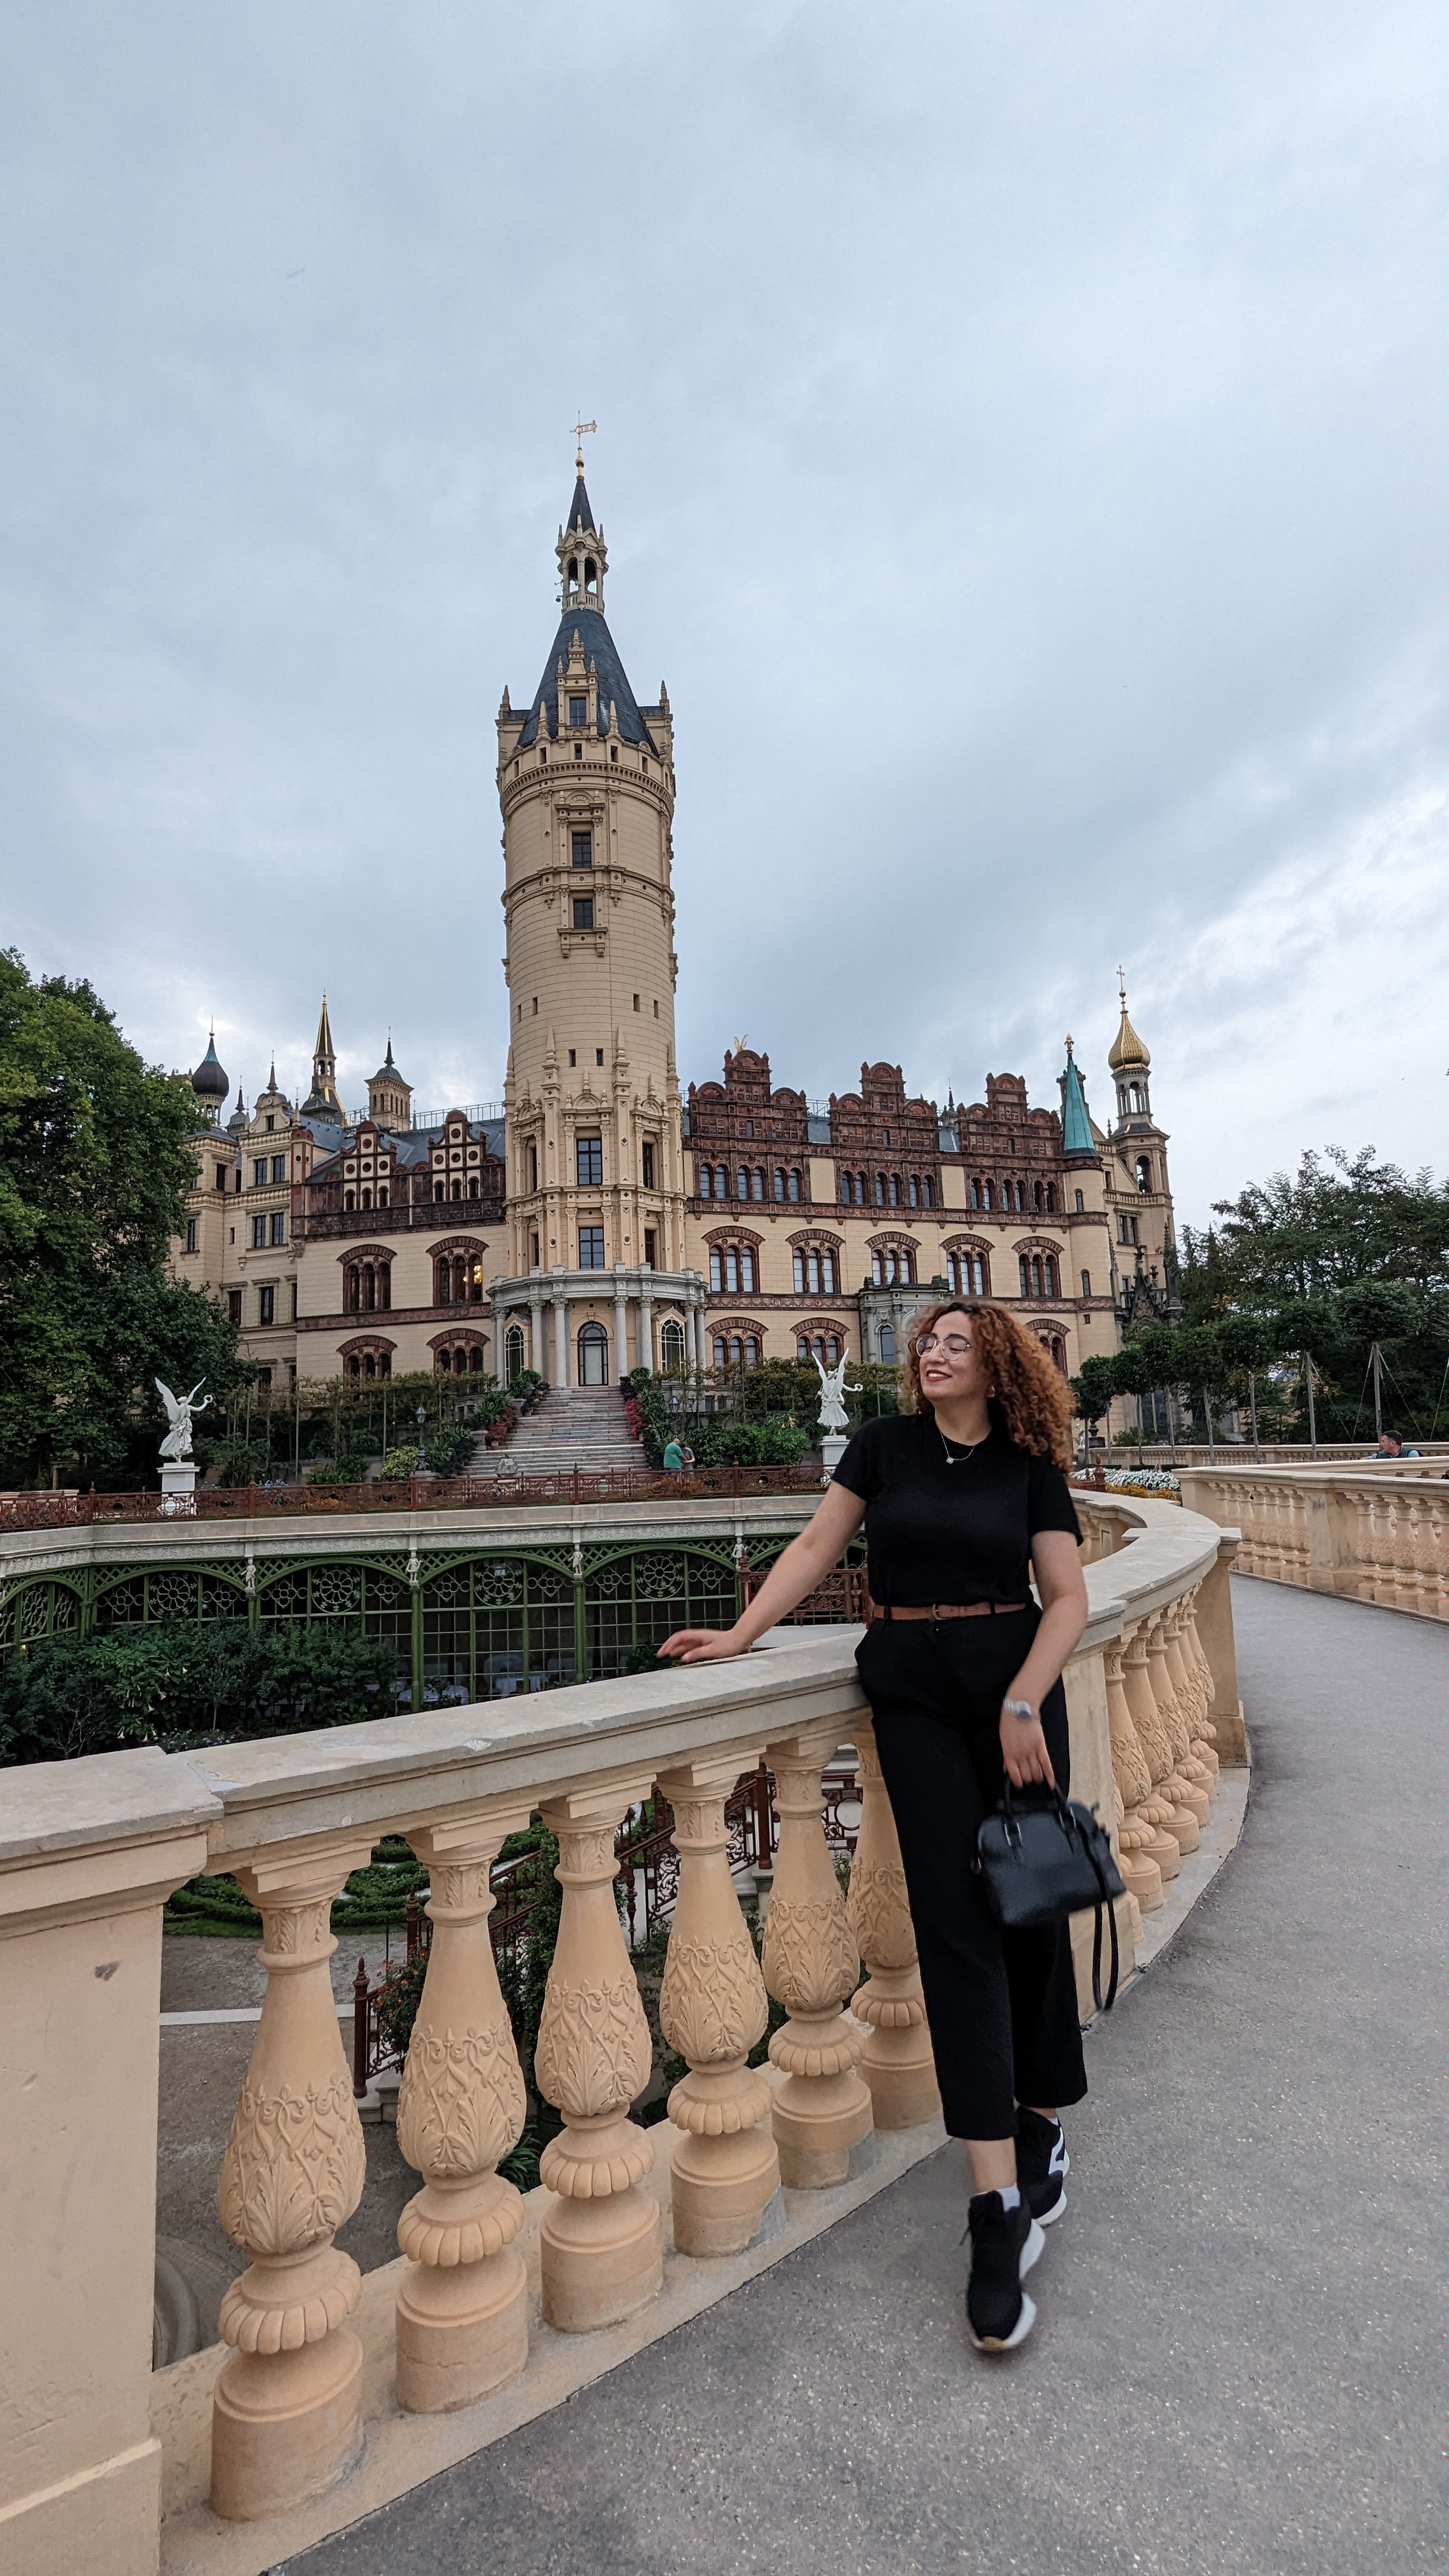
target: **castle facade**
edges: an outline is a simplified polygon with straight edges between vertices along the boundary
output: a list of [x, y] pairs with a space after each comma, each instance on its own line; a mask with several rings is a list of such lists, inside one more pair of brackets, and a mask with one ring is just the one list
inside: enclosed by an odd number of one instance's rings
[[556, 541], [562, 616], [539, 684], [525, 710], [504, 695], [497, 721], [510, 1038], [503, 1103], [418, 1113], [389, 1043], [362, 1112], [343, 1107], [325, 997], [307, 1100], [291, 1103], [275, 1080], [221, 1124], [230, 1085], [212, 1046], [191, 1079], [210, 1116], [173, 1269], [231, 1304], [246, 1351], [276, 1383], [423, 1370], [507, 1377], [534, 1366], [556, 1386], [607, 1383], [635, 1367], [704, 1370], [786, 1356], [894, 1360], [910, 1316], [934, 1287], [1012, 1301], [1065, 1373], [1116, 1345], [1127, 1321], [1174, 1308], [1175, 1253], [1167, 1142], [1150, 1108], [1150, 1060], [1122, 999], [1108, 1062], [1115, 1107], [1105, 1130], [1092, 1117], [1070, 1037], [1054, 1106], [1031, 1105], [1020, 1075], [987, 1076], [984, 1102], [944, 1107], [908, 1092], [900, 1066], [863, 1063], [858, 1087], [820, 1102], [774, 1082], [769, 1057], [738, 1042], [716, 1079], [679, 1087], [674, 1040], [673, 737], [668, 697], [637, 701], [604, 616], [608, 550], [589, 503], [580, 459], [570, 514]]

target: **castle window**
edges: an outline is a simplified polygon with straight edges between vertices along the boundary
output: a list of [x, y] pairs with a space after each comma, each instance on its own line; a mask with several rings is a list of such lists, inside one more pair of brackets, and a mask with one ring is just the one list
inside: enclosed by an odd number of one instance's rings
[[633, 1010], [636, 1014], [640, 1012], [641, 1005], [639, 993], [633, 994]]
[[710, 1247], [710, 1287], [715, 1293], [753, 1294], [755, 1287], [755, 1271], [753, 1250], [749, 1246], [729, 1245]]
[[921, 1204], [929, 1209], [933, 1204], [933, 1184], [930, 1176], [923, 1176], [921, 1183]]
[[282, 1155], [273, 1155], [271, 1169], [271, 1177], [274, 1184], [285, 1182], [287, 1175], [286, 1157]]
[[187, 1252], [195, 1252], [198, 1248], [199, 1235], [198, 1230], [198, 1222], [194, 1217], [187, 1221], [186, 1229], [185, 1248]]
[[[587, 722], [587, 697], [569, 696], [569, 724], [574, 727], [584, 727]], [[581, 864], [575, 857], [575, 864]]]
[[364, 1187], [361, 1193], [361, 1204], [364, 1209], [370, 1209], [372, 1205], [372, 1191], [370, 1187]]
[[617, 765], [618, 757], [617, 746], [611, 746], [609, 752], [609, 760], [612, 765]]
[[230, 1319], [234, 1327], [240, 1328], [242, 1322], [243, 1298], [241, 1289], [228, 1291], [228, 1304]]
[[435, 1201], [443, 1201], [446, 1196], [446, 1185], [444, 1181], [439, 1180], [434, 1183], [433, 1194]]
[[698, 1166], [698, 1195], [703, 1200], [709, 1200], [713, 1194], [713, 1168], [705, 1163]]
[[661, 1368], [665, 1374], [677, 1373], [683, 1370], [685, 1345], [684, 1328], [676, 1318], [668, 1318], [661, 1327]]
[[597, 1135], [576, 1136], [576, 1178], [580, 1186], [600, 1187], [603, 1180], [603, 1160], [602, 1137]]
[[592, 592], [597, 588], [598, 578], [598, 569], [594, 558], [586, 558], [584, 570], [585, 587], [587, 591]]
[[887, 1203], [887, 1179], [884, 1173], [876, 1173], [874, 1186], [875, 1204], [883, 1206]]
[[1081, 1291], [1083, 1299], [1090, 1299], [1092, 1294], [1091, 1273], [1084, 1269], [1081, 1273]]
[[657, 1267], [657, 1231], [653, 1228], [645, 1228], [644, 1233], [644, 1266], [651, 1268]]
[[965, 1252], [947, 1256], [947, 1274], [950, 1287], [954, 1293], [973, 1296], [985, 1296], [990, 1294], [989, 1267], [984, 1256], [976, 1253]]
[[808, 1246], [795, 1248], [793, 1260], [795, 1294], [833, 1295], [835, 1291], [835, 1270], [833, 1254], [829, 1248]]
[[715, 1336], [713, 1342], [714, 1367], [721, 1369], [727, 1364], [728, 1354], [728, 1345], [724, 1336]]
[[277, 1210], [270, 1215], [270, 1242], [275, 1245], [285, 1242], [286, 1222], [285, 1211]]
[[[572, 867], [579, 869], [586, 869], [592, 865], [592, 834], [586, 830], [574, 830], [571, 837]], [[575, 720], [583, 722], [582, 714]]]
[[604, 1063], [604, 1049], [601, 1047], [595, 1049], [595, 1062], [597, 1067], [602, 1067]]
[[227, 1167], [219, 1163], [216, 1167], [216, 1188], [218, 1192], [225, 1193], [228, 1185]]
[[1042, 1184], [1039, 1182], [1034, 1184], [1033, 1197], [1034, 1210], [1039, 1213], [1043, 1211], [1044, 1197]]
[[1060, 1336], [1054, 1335], [1051, 1339], [1050, 1348], [1053, 1362], [1061, 1373], [1066, 1374], [1066, 1357], [1064, 1339]]
[[254, 1160], [253, 1186], [265, 1186], [268, 1180], [269, 1162], [265, 1155]]
[[583, 749], [581, 744], [575, 744], [574, 749], [574, 757], [576, 761], [581, 761], [583, 757]]
[[570, 1068], [575, 1068], [577, 1063], [577, 1054], [575, 1049], [570, 1048], [568, 1052], [568, 1061]]
[[[266, 1243], [266, 1215], [255, 1215], [252, 1221], [252, 1248], [263, 1248]], [[1119, 1220], [1120, 1227], [1124, 1220]]]
[[920, 1204], [919, 1193], [919, 1181], [917, 1176], [913, 1175], [909, 1178], [908, 1189], [908, 1203], [913, 1207]]
[[979, 1179], [973, 1178], [970, 1185], [970, 1204], [973, 1209], [980, 1209], [982, 1205], [982, 1191]]
[[592, 930], [594, 926], [594, 906], [593, 897], [573, 898], [572, 909], [572, 925], [575, 930]]
[[736, 1194], [739, 1200], [748, 1200], [750, 1194], [749, 1173], [745, 1168], [741, 1167], [737, 1173], [737, 1185]]
[[583, 1269], [601, 1269], [605, 1266], [604, 1255], [604, 1230], [602, 1225], [592, 1226], [581, 1226], [579, 1230], [579, 1267]]
[[1150, 1158], [1146, 1156], [1138, 1156], [1136, 1164], [1136, 1177], [1138, 1190], [1144, 1193], [1150, 1192], [1152, 1185], [1152, 1178]]
[[751, 1197], [756, 1201], [763, 1201], [765, 1197], [765, 1175], [762, 1168], [757, 1167], [753, 1170], [752, 1177]]
[[1047, 1213], [1055, 1213], [1056, 1199], [1055, 1184], [1048, 1182], [1045, 1187], [1045, 1208]]
[[990, 1211], [993, 1207], [993, 1185], [991, 1179], [986, 1179], [982, 1186], [982, 1204], [985, 1210]]
[[653, 1189], [656, 1185], [655, 1171], [656, 1163], [656, 1152], [654, 1140], [645, 1139], [641, 1148], [641, 1185], [647, 1189]]
[[1076, 1213], [1085, 1213], [1084, 1192], [1079, 1188], [1074, 1192]]
[[260, 1326], [271, 1326], [275, 1318], [275, 1289], [269, 1285], [258, 1290], [258, 1322]]
[[715, 1197], [722, 1200], [728, 1196], [728, 1175], [724, 1166], [715, 1167]]
[[773, 1193], [775, 1201], [783, 1203], [786, 1196], [786, 1175], [784, 1169], [776, 1166], [773, 1176]]

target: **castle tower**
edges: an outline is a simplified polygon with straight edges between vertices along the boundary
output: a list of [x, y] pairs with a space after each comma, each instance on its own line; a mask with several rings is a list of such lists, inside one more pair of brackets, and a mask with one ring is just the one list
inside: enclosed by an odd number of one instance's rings
[[[495, 1315], [532, 1311], [533, 1363], [559, 1385], [618, 1377], [643, 1353], [652, 1365], [654, 1318], [694, 1307], [694, 1286], [684, 1277], [685, 1218], [680, 1096], [674, 1057], [673, 732], [666, 691], [653, 706], [638, 704], [603, 613], [608, 549], [587, 495], [580, 453], [571, 508], [556, 542], [562, 619], [528, 710], [514, 711], [506, 691], [498, 718], [498, 785], [503, 823], [506, 964], [511, 1028], [505, 1092], [509, 1277], [495, 1284]], [[554, 1308], [546, 1348], [540, 1347], [542, 1301]]]
[[409, 1125], [411, 1116], [411, 1087], [396, 1068], [389, 1034], [385, 1061], [368, 1082], [369, 1116], [382, 1127], [405, 1130]]
[[1149, 1097], [1150, 1052], [1130, 1022], [1123, 979], [1119, 968], [1120, 1023], [1107, 1058], [1116, 1089], [1117, 1115], [1104, 1164], [1108, 1186], [1108, 1208], [1113, 1224], [1114, 1293], [1121, 1326], [1172, 1317], [1177, 1311], [1177, 1267], [1166, 1135], [1154, 1117]]

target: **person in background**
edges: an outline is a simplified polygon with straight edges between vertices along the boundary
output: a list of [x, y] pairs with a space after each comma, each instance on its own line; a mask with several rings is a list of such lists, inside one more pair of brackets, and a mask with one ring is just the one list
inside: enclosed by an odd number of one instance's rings
[[682, 1444], [681, 1453], [683, 1471], [687, 1474], [693, 1474], [696, 1464], [695, 1452], [687, 1441]]
[[1392, 1459], [1405, 1458], [1418, 1459], [1421, 1453], [1414, 1447], [1404, 1447], [1400, 1434], [1395, 1430], [1386, 1427], [1380, 1431], [1375, 1449], [1366, 1455], [1371, 1459], [1385, 1458]]
[[684, 1451], [676, 1438], [672, 1434], [664, 1448], [662, 1462], [664, 1470], [671, 1473], [682, 1472], [684, 1465]]

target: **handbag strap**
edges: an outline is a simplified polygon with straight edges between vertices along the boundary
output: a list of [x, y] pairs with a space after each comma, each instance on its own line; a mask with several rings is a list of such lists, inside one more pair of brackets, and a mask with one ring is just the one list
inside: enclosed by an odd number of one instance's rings
[[[1092, 1975], [1094, 2006], [1099, 2013], [1113, 2009], [1118, 1992], [1120, 1960], [1119, 1940], [1114, 1903], [1107, 1892], [1105, 1876], [1094, 1852], [1091, 1856], [1101, 1892], [1095, 1910]], [[1103, 1910], [1106, 1914], [1110, 1931], [1111, 1966], [1108, 1990], [1104, 2001], [1101, 1982]]]

